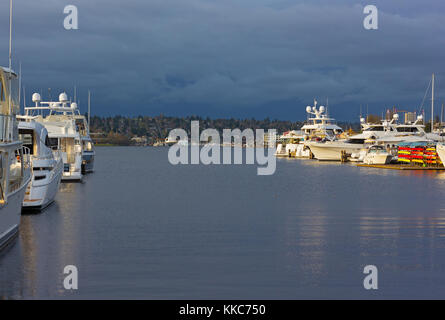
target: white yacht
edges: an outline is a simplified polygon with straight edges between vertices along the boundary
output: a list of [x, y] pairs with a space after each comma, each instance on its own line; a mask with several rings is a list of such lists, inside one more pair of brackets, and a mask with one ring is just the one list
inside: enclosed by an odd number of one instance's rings
[[34, 93], [31, 100], [35, 103], [35, 107], [25, 107], [25, 113], [26, 117], [42, 124], [47, 129], [50, 145], [53, 150], [59, 150], [62, 156], [64, 167], [62, 181], [66, 180], [81, 181], [83, 177], [82, 170], [82, 157], [83, 153], [82, 142], [82, 138], [77, 128], [75, 118], [77, 107], [76, 103], [69, 103], [66, 93], [60, 93], [58, 102], [42, 102], [39, 93]]
[[373, 144], [383, 145], [388, 148], [394, 148], [398, 142], [416, 142], [432, 140], [426, 134], [421, 123], [424, 119], [420, 115], [414, 123], [402, 124], [398, 124], [399, 115], [395, 113], [391, 121], [384, 121], [379, 124], [363, 124], [363, 120], [361, 120], [362, 124], [363, 132], [359, 134], [352, 136], [347, 139], [326, 141], [318, 142], [314, 141], [305, 143], [310, 149], [316, 159], [321, 160], [327, 160], [340, 161], [345, 154], [358, 154], [362, 150]]
[[386, 150], [384, 146], [378, 145], [373, 145], [368, 148], [367, 149], [365, 154], [364, 155], [363, 159], [363, 163], [368, 164], [374, 164], [381, 165], [390, 163], [393, 157], [393, 155]]
[[300, 143], [304, 140], [304, 135], [302, 131], [292, 130], [283, 133], [278, 139], [277, 148], [275, 154], [276, 157], [293, 157], [297, 158], [302, 157], [309, 157], [309, 152], [304, 149], [304, 145]]
[[43, 125], [25, 116], [17, 116], [20, 121], [18, 125], [19, 133], [19, 137], [25, 147], [29, 148], [30, 152], [30, 159], [32, 170], [32, 178], [27, 188], [23, 204], [23, 208], [36, 209], [44, 209], [53, 202], [57, 193], [63, 172], [63, 161], [59, 150], [52, 151], [47, 130]]
[[17, 233], [20, 224], [21, 210], [26, 188], [31, 178], [31, 174], [29, 164], [29, 150], [23, 146], [18, 137], [18, 133], [16, 116], [19, 112], [18, 95], [18, 76], [11, 69], [0, 67], [0, 249], [12, 240]]
[[173, 145], [179, 142], [178, 141], [178, 140], [172, 137], [169, 136], [165, 138], [164, 143], [164, 144], [168, 146]]
[[306, 112], [310, 115], [305, 124], [301, 128], [299, 132], [295, 130], [286, 132], [278, 139], [282, 142], [277, 144], [277, 149], [275, 155], [278, 157], [285, 157], [308, 158], [311, 156], [310, 150], [305, 147], [305, 142], [310, 141], [333, 140], [344, 135], [344, 132], [342, 128], [335, 124], [335, 119], [329, 117], [325, 114], [326, 110], [324, 106], [317, 107], [318, 102], [314, 99], [314, 106], [306, 106]]
[[326, 113], [326, 109], [324, 106], [320, 106], [317, 110], [318, 101], [314, 100], [314, 106], [307, 106], [306, 111], [309, 115], [313, 115], [313, 117], [309, 117], [305, 124], [302, 126], [301, 130], [305, 137], [305, 140], [321, 140], [325, 139], [329, 140], [333, 140], [339, 137], [344, 133], [343, 129], [336, 124], [334, 119], [329, 117]]

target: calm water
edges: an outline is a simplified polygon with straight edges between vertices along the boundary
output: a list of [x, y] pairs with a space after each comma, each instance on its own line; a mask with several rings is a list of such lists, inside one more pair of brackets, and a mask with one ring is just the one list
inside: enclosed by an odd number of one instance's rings
[[[205, 299], [224, 298], [229, 299], [362, 298], [445, 298], [445, 173], [411, 172], [358, 168], [354, 166], [303, 160], [278, 160], [276, 173], [272, 176], [256, 176], [256, 166], [170, 166], [165, 148], [97, 147], [96, 172], [85, 178], [85, 183], [63, 183], [55, 204], [40, 214], [23, 216], [20, 234], [14, 244], [0, 254], [0, 298], [94, 298]], [[79, 289], [73, 293], [63, 290], [63, 268], [67, 265], [77, 265], [79, 272]], [[371, 292], [363, 289], [363, 267], [371, 263], [379, 268], [379, 289]]]

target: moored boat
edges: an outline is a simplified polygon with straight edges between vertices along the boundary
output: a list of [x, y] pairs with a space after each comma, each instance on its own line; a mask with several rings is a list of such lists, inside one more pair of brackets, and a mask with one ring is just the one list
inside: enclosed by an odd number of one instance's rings
[[18, 133], [16, 116], [19, 112], [18, 97], [18, 75], [9, 68], [0, 67], [0, 170], [0, 249], [12, 240], [19, 230], [22, 204], [24, 197], [26, 188], [31, 178], [29, 163], [29, 150], [23, 146], [21, 141], [18, 138]]
[[311, 152], [305, 145], [306, 142], [311, 141], [317, 141], [326, 140], [331, 141], [344, 134], [343, 129], [336, 124], [334, 119], [329, 117], [326, 113], [326, 109], [323, 105], [317, 108], [318, 101], [314, 100], [314, 106], [306, 106], [306, 111], [309, 115], [308, 119], [299, 131], [294, 130], [286, 132], [279, 138], [280, 142], [277, 145], [275, 156], [280, 157], [309, 158], [311, 157]]
[[[60, 150], [64, 165], [62, 181], [80, 181], [83, 179], [82, 168], [82, 156], [83, 152], [82, 143], [82, 139], [76, 125], [75, 118], [77, 107], [76, 103], [69, 103], [66, 93], [60, 93], [58, 102], [42, 102], [39, 93], [34, 93], [31, 100], [35, 103], [35, 107], [25, 107], [26, 117], [42, 124], [47, 129], [50, 146], [53, 150]], [[45, 111], [48, 114], [44, 115]]]
[[19, 131], [19, 137], [22, 141], [25, 147], [29, 148], [30, 152], [30, 161], [32, 169], [32, 178], [27, 187], [23, 204], [23, 208], [34, 209], [43, 209], [53, 202], [57, 193], [63, 172], [63, 161], [59, 150], [52, 150], [50, 144], [46, 128], [41, 124], [33, 120], [27, 119], [26, 116], [19, 116], [20, 121], [18, 125]]

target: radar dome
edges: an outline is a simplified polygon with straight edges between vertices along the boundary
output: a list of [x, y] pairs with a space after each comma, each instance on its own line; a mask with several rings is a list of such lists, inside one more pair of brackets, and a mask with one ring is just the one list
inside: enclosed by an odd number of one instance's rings
[[417, 118], [418, 120], [422, 120], [423, 119], [423, 115], [419, 115]]
[[67, 102], [68, 100], [67, 94], [65, 93], [61, 93], [59, 96], [59, 102]]
[[71, 108], [73, 109], [77, 109], [77, 104], [78, 103], [74, 102], [72, 103], [71, 104]]
[[323, 113], [325, 112], [325, 107], [324, 106], [320, 106], [319, 110], [322, 114]]
[[32, 96], [32, 101], [35, 102], [39, 102], [41, 101], [41, 97], [39, 93], [34, 93]]
[[306, 107], [306, 112], [309, 113], [311, 112], [311, 107], [309, 106]]
[[360, 122], [363, 123], [365, 123], [365, 118], [361, 117], [363, 118], [360, 118]]
[[399, 114], [394, 114], [393, 117], [396, 121], [397, 120], [399, 119]]

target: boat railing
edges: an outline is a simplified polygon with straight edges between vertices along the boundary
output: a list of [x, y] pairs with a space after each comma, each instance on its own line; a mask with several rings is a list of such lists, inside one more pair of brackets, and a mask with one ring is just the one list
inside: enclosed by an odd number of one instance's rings
[[60, 150], [54, 150], [52, 151], [54, 159], [54, 160], [58, 161], [60, 161], [58, 160], [62, 158], [62, 154]]
[[32, 154], [31, 156], [30, 148], [26, 147], [27, 146], [22, 146], [22, 152], [23, 164], [25, 168], [30, 167], [31, 165], [31, 160]]

